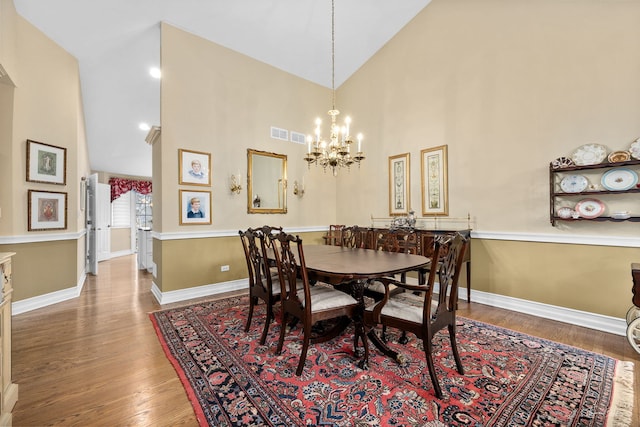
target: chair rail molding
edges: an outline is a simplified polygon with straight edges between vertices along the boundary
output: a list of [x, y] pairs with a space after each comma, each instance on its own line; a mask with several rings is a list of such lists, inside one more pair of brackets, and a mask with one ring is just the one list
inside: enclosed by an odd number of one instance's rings
[[497, 240], [506, 240], [526, 242], [557, 243], [583, 245], [610, 246], [621, 247], [640, 247], [640, 240], [636, 237], [614, 236], [590, 235], [579, 235], [575, 234], [567, 235], [536, 233], [506, 232], [499, 232], [491, 231], [487, 232], [479, 231], [471, 231], [471, 237], [476, 239]]
[[87, 234], [87, 230], [84, 229], [77, 232], [65, 233], [30, 234], [28, 235], [0, 236], [0, 244], [14, 244], [35, 243], [53, 241], [73, 240], [77, 240]]

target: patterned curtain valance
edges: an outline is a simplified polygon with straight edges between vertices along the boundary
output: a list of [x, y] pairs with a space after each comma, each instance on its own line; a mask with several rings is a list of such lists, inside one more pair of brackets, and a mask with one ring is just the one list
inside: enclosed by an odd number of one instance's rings
[[122, 178], [113, 177], [109, 179], [109, 183], [111, 187], [111, 200], [112, 202], [123, 194], [129, 191], [133, 190], [139, 193], [144, 194], [148, 194], [152, 192], [152, 181], [135, 180]]

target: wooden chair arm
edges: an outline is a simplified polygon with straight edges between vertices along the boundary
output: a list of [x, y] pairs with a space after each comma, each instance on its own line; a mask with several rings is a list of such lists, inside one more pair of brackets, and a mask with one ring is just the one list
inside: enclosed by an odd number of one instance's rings
[[380, 323], [380, 319], [381, 311], [388, 301], [390, 296], [390, 291], [389, 286], [394, 285], [399, 288], [401, 288], [413, 291], [427, 291], [429, 286], [423, 285], [414, 285], [405, 283], [394, 279], [389, 277], [381, 277], [383, 278], [372, 279], [374, 280], [380, 282], [384, 285], [385, 293], [383, 299], [378, 302], [375, 306], [372, 311], [372, 316], [376, 323]]
[[428, 291], [428, 285], [415, 285], [399, 281], [393, 278], [389, 277], [384, 277], [382, 278], [374, 279], [374, 281], [381, 282], [385, 286], [385, 290], [387, 293], [389, 289], [389, 285], [394, 285], [401, 288], [408, 290], [415, 291]]

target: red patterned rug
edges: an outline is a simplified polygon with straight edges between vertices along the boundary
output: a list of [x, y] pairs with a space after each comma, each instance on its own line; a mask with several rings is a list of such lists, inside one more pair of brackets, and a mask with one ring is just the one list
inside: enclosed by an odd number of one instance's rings
[[299, 328], [295, 328], [288, 334], [282, 354], [277, 357], [274, 352], [280, 327], [276, 321], [271, 327], [266, 346], [258, 343], [264, 320], [264, 305], [259, 306], [249, 333], [244, 332], [248, 297], [235, 297], [156, 312], [150, 316], [166, 354], [180, 376], [201, 425], [222, 426], [443, 426], [629, 426], [633, 402], [633, 364], [469, 319], [458, 318], [458, 341], [465, 374], [457, 373], [447, 336], [441, 332], [435, 339], [434, 360], [445, 396], [443, 400], [435, 399], [421, 344], [411, 334], [409, 344], [399, 345], [390, 330], [390, 345], [407, 356], [407, 364], [401, 365], [381, 355], [373, 345], [369, 371], [359, 370], [353, 351], [352, 330], [329, 342], [310, 346], [305, 368], [301, 377], [294, 376], [300, 350]]

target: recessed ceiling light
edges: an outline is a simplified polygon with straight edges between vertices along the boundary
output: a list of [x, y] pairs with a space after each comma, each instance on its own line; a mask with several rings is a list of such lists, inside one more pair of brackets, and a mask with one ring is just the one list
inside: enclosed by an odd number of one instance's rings
[[144, 131], [148, 131], [152, 128], [146, 123], [143, 122], [139, 124], [139, 129]]
[[160, 79], [161, 77], [161, 71], [160, 69], [156, 67], [152, 67], [149, 71], [151, 76], [155, 78]]

